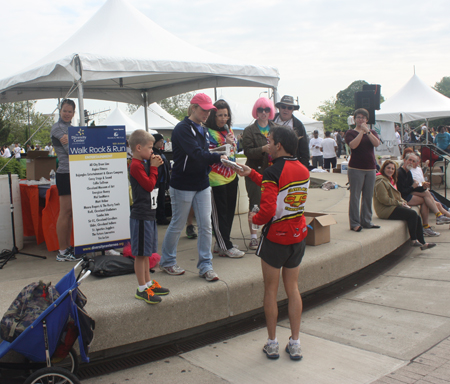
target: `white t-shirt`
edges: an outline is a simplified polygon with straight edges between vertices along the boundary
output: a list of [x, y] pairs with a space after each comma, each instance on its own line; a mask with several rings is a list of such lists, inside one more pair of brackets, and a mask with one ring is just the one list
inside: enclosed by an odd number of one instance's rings
[[5, 158], [9, 158], [11, 157], [11, 153], [9, 149], [10, 148], [6, 148], [4, 151], [3, 157]]
[[326, 159], [335, 158], [336, 156], [335, 148], [337, 147], [337, 144], [335, 140], [331, 138], [325, 138], [322, 143], [323, 155], [324, 159]]
[[276, 116], [278, 117], [274, 120], [274, 124], [275, 123], [282, 126], [291, 127], [289, 128], [293, 129], [293, 118], [287, 121], [283, 121], [280, 117], [281, 116]]
[[415, 168], [413, 168], [410, 170], [413, 178], [415, 181], [418, 181], [420, 186], [422, 186], [422, 183], [425, 181], [422, 169], [418, 166]]
[[322, 145], [323, 139], [319, 137], [317, 138], [312, 137], [310, 140], [309, 146], [311, 151], [311, 156], [321, 156], [323, 155], [321, 151], [320, 152], [320, 147], [322, 147]]
[[20, 159], [21, 157], [21, 148], [19, 147], [15, 147], [14, 150], [15, 157], [16, 159]]

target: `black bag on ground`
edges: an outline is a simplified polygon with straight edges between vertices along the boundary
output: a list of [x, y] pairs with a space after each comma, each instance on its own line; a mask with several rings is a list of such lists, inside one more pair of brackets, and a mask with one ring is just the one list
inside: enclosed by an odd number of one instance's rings
[[130, 274], [134, 273], [134, 259], [128, 258], [121, 256], [115, 256], [101, 255], [94, 258], [94, 268], [92, 272], [95, 276], [101, 277], [120, 276], [118, 275]]

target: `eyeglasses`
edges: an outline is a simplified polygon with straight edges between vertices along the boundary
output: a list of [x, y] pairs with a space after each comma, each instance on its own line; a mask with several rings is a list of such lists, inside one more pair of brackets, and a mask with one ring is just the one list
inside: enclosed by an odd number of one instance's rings
[[357, 118], [354, 119], [367, 119], [367, 117], [365, 116], [359, 116], [361, 115], [355, 117]]
[[282, 109], [286, 109], [290, 110], [290, 111], [294, 109], [292, 106], [280, 105], [281, 110]]
[[257, 108], [257, 113], [261, 113], [266, 112], [264, 113], [269, 113], [271, 112], [271, 108], [267, 107], [265, 108]]

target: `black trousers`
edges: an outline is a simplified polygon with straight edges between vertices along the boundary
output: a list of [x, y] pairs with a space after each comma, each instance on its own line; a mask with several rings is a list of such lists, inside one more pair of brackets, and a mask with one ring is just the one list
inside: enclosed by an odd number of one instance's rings
[[232, 182], [224, 185], [212, 187], [212, 223], [216, 240], [222, 250], [227, 250], [232, 248], [233, 244], [230, 239], [230, 234], [232, 227], [235, 211], [237, 197], [238, 181], [238, 175]]
[[159, 187], [157, 199], [156, 218], [157, 222], [162, 222], [166, 220], [165, 205], [165, 183], [160, 183], [156, 185]]
[[393, 212], [388, 219], [391, 220], [405, 220], [407, 223], [410, 236], [411, 240], [418, 240], [422, 244], [426, 244], [423, 235], [423, 229], [421, 217], [419, 216], [415, 210], [409, 208], [403, 207], [396, 207]]

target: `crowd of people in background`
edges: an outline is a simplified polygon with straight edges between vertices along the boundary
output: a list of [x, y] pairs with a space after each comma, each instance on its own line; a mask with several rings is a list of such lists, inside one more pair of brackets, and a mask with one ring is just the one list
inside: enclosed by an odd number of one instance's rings
[[[299, 331], [302, 305], [297, 283], [300, 264], [305, 251], [306, 226], [303, 214], [309, 186], [309, 171], [319, 167], [330, 171], [337, 166], [337, 160], [343, 155], [348, 159], [349, 203], [349, 228], [354, 232], [381, 227], [372, 222], [372, 205], [379, 219], [406, 220], [413, 248], [430, 249], [437, 244], [425, 242], [424, 236], [440, 236], [429, 224], [429, 212], [435, 213], [436, 225], [450, 223], [450, 211], [430, 191], [420, 166], [420, 156], [413, 151], [415, 142], [434, 143], [444, 153], [450, 149], [450, 127], [427, 128], [425, 124], [420, 127], [420, 135], [407, 127], [402, 138], [399, 125], [395, 127], [398, 144], [410, 143], [412, 148], [407, 150], [402, 165], [388, 159], [381, 166], [376, 162], [375, 149], [381, 144], [377, 132], [368, 125], [369, 112], [361, 107], [354, 112], [355, 126], [344, 132], [325, 130], [323, 139], [315, 129], [310, 138], [304, 125], [293, 113], [300, 108], [292, 96], [286, 95], [276, 104], [266, 97], [257, 98], [252, 110], [254, 122], [236, 137], [233, 131], [233, 118], [230, 106], [223, 99], [213, 103], [207, 95], [200, 93], [192, 97], [187, 116], [174, 129], [170, 139], [158, 133], [153, 136], [143, 130], [134, 131], [126, 145], [133, 204], [130, 216], [130, 237], [132, 253], [136, 257], [135, 268], [138, 286], [134, 297], [155, 305], [170, 292], [149, 277], [148, 257], [157, 252], [158, 225], [168, 225], [162, 245], [160, 269], [171, 276], [183, 275], [186, 271], [177, 263], [177, 247], [183, 229], [187, 226], [187, 237], [197, 239], [198, 275], [210, 283], [220, 279], [213, 267], [213, 253], [230, 258], [241, 258], [246, 254], [232, 241], [231, 234], [237, 201], [239, 177], [244, 177], [248, 200], [249, 247], [260, 257], [265, 286], [264, 304], [269, 338], [263, 350], [271, 360], [280, 356], [275, 331], [277, 318], [276, 297], [281, 272], [288, 297], [291, 334], [286, 350], [294, 361], [302, 358], [299, 340]], [[66, 99], [61, 103], [60, 120], [52, 126], [51, 141], [44, 149], [57, 154], [59, 161], [56, 183], [60, 197], [60, 210], [57, 227], [59, 245], [57, 261], [75, 261], [79, 259], [70, 244], [72, 214], [67, 131], [75, 112], [75, 102]], [[19, 159], [23, 150], [17, 142], [12, 148], [1, 147], [1, 156]], [[429, 156], [425, 164], [431, 166], [440, 157], [422, 147], [421, 156]], [[293, 204], [287, 196], [291, 190], [302, 195], [299, 203]], [[245, 154], [245, 165], [235, 166], [237, 152]], [[167, 152], [172, 152], [173, 166], [166, 157]], [[166, 200], [170, 200], [171, 213], [167, 214]], [[29, 144], [28, 151], [40, 149]], [[411, 206], [420, 206], [418, 214]], [[193, 227], [194, 214], [198, 232]]]

